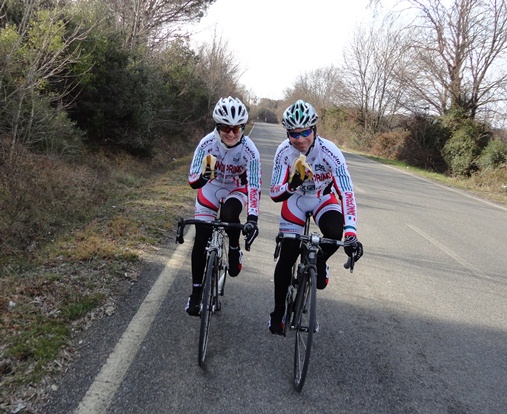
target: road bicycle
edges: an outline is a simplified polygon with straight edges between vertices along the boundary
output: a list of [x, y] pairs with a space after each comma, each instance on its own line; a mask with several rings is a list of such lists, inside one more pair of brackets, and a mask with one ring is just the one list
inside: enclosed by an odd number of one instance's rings
[[[282, 335], [286, 336], [289, 329], [295, 331], [294, 368], [294, 385], [297, 392], [301, 392], [305, 382], [309, 364], [313, 335], [318, 332], [319, 328], [316, 316], [317, 255], [322, 245], [348, 246], [354, 244], [322, 237], [317, 232], [309, 233], [311, 212], [306, 214], [306, 220], [303, 234], [285, 233], [279, 233], [276, 238], [275, 261], [278, 257], [281, 249], [282, 240], [287, 239], [300, 240], [300, 256], [292, 270], [292, 275], [286, 298], [286, 312], [284, 316], [284, 331]], [[353, 272], [354, 267], [354, 261], [350, 256], [343, 266]]]
[[[226, 247], [227, 236], [226, 229], [238, 229], [242, 230], [244, 226], [240, 223], [232, 223], [222, 222], [218, 219], [211, 221], [206, 221], [195, 219], [185, 219], [180, 218], [178, 222], [176, 241], [181, 244], [184, 243], [184, 229], [186, 225], [199, 225], [206, 226], [212, 229], [212, 234], [208, 242], [206, 249], [206, 264], [203, 279], [203, 285], [200, 309], [200, 329], [198, 355], [198, 364], [202, 367], [204, 363], [207, 349], [212, 315], [221, 310], [221, 302], [218, 297], [224, 295], [224, 289], [228, 271], [228, 251]], [[246, 246], [246, 250], [249, 250], [249, 246]]]

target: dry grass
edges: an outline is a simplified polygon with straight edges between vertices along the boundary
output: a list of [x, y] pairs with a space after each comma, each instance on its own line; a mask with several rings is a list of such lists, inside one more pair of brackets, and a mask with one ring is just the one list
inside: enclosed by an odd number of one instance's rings
[[[0, 336], [2, 340], [0, 348], [0, 412], [10, 412], [21, 407], [20, 413], [30, 413], [46, 397], [48, 378], [60, 373], [72, 358], [75, 338], [96, 319], [114, 312], [116, 301], [138, 277], [145, 255], [153, 253], [159, 244], [167, 244], [168, 238], [172, 236], [177, 216], [192, 211], [195, 192], [188, 186], [187, 179], [190, 156], [185, 156], [175, 160], [165, 156], [146, 164], [123, 155], [97, 155], [92, 165], [71, 168], [59, 161], [33, 156], [28, 157], [24, 166], [39, 173], [27, 173], [20, 169], [14, 177], [21, 180], [15, 193], [23, 186], [18, 205], [8, 206], [8, 191], [0, 195], [9, 214], [4, 215], [0, 244], [12, 246], [9, 250], [3, 249], [0, 282]], [[25, 219], [20, 221], [15, 229], [5, 227], [23, 215]], [[153, 166], [155, 162], [164, 167], [161, 173], [154, 172]], [[19, 207], [23, 203], [31, 203], [28, 212]], [[16, 187], [15, 181], [11, 181], [10, 188]]]

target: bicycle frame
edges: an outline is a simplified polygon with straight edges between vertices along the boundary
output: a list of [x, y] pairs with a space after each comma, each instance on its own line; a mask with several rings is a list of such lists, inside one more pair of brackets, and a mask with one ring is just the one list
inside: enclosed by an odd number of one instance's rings
[[[278, 258], [281, 248], [281, 244], [284, 239], [295, 239], [300, 241], [301, 253], [299, 257], [300, 263], [296, 262], [293, 267], [292, 278], [287, 293], [284, 332], [285, 337], [288, 327], [296, 333], [294, 357], [294, 384], [297, 392], [301, 392], [306, 378], [314, 333], [318, 332], [318, 325], [316, 319], [316, 307], [317, 257], [321, 245], [328, 244], [339, 246], [345, 246], [350, 245], [341, 241], [322, 237], [316, 232], [310, 233], [310, 221], [311, 213], [307, 213], [303, 234], [285, 233], [279, 233], [276, 240], [277, 244], [274, 257]], [[355, 261], [349, 258], [344, 267], [353, 271]]]
[[226, 229], [242, 229], [243, 225], [239, 223], [226, 223], [219, 220], [207, 221], [192, 219], [185, 220], [181, 219], [178, 222], [176, 241], [180, 244], [184, 242], [184, 227], [189, 224], [208, 226], [212, 228], [212, 233], [206, 249], [206, 265], [203, 280], [203, 285], [200, 316], [201, 321], [200, 330], [198, 360], [199, 367], [203, 365], [206, 356], [212, 315], [216, 312], [221, 310], [221, 303], [218, 296], [224, 296], [224, 288], [228, 269], [223, 263], [228, 263], [227, 256], [227, 250], [225, 249]]

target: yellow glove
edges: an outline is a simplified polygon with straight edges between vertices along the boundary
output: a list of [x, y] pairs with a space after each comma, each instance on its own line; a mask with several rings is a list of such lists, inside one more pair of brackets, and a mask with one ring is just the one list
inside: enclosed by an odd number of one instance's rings
[[313, 174], [312, 170], [310, 166], [306, 161], [306, 155], [300, 154], [299, 158], [294, 159], [291, 167], [291, 171], [289, 179], [289, 183], [291, 182], [296, 172], [298, 172], [302, 180], [309, 179], [313, 179]]
[[211, 174], [209, 178], [214, 178], [214, 174], [216, 162], [217, 161], [216, 157], [211, 154], [207, 154], [203, 159], [202, 164], [201, 174], [204, 176], [206, 173], [207, 168], [208, 164], [211, 170]]

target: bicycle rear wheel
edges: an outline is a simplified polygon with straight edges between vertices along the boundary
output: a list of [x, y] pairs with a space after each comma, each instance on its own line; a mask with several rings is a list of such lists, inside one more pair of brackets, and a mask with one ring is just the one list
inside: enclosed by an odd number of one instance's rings
[[216, 251], [211, 251], [209, 255], [206, 270], [203, 294], [202, 299], [202, 305], [200, 317], [201, 318], [199, 342], [198, 361], [199, 366], [202, 366], [205, 360], [208, 343], [211, 319], [214, 309], [214, 302], [219, 299], [213, 297], [216, 295], [217, 261]]
[[300, 280], [305, 285], [299, 286], [299, 291], [296, 300], [296, 308], [294, 318], [294, 324], [296, 332], [294, 363], [294, 383], [297, 392], [301, 392], [304, 385], [309, 364], [313, 336], [316, 326], [316, 275], [315, 268], [308, 269], [308, 274], [305, 278], [304, 282]]

